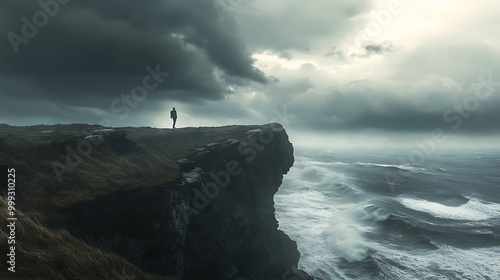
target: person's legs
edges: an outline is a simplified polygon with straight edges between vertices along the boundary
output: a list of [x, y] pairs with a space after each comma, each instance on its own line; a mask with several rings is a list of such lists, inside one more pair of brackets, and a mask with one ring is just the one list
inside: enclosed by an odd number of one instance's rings
[[176, 120], [176, 118], [173, 118], [173, 128], [175, 128]]

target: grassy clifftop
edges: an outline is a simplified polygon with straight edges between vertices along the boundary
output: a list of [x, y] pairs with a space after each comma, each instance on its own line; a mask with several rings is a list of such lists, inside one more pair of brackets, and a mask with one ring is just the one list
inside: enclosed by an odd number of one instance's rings
[[17, 127], [0, 125], [0, 165], [16, 168], [18, 184], [18, 192], [20, 207], [27, 212], [42, 212], [49, 215], [53, 210], [66, 207], [78, 201], [91, 199], [97, 195], [110, 193], [131, 188], [157, 185], [177, 178], [178, 167], [176, 160], [189, 154], [197, 147], [231, 138], [243, 137], [244, 133], [255, 126], [231, 126], [212, 128], [157, 129], [148, 127], [140, 128], [127, 127], [114, 129], [116, 132], [125, 133], [125, 137], [110, 137], [110, 141], [100, 141], [96, 136], [94, 141], [87, 136], [103, 134], [104, 127], [75, 124], [76, 125], [64, 125]]
[[[3, 268], [0, 273], [0, 279], [116, 279], [125, 272], [133, 279], [170, 279], [163, 277], [144, 274], [133, 265], [115, 254], [103, 252], [96, 248], [91, 247], [62, 230], [51, 230], [44, 226], [44, 221], [57, 218], [57, 212], [80, 201], [93, 200], [96, 196], [110, 194], [118, 191], [159, 185], [177, 179], [180, 172], [176, 160], [192, 153], [197, 147], [231, 138], [244, 138], [245, 132], [258, 126], [232, 126], [213, 128], [158, 129], [152, 128], [117, 128], [112, 131], [99, 126], [77, 124], [73, 125], [46, 125], [19, 127], [0, 125], [0, 169], [16, 168], [16, 213], [18, 217], [16, 250], [18, 261], [15, 275]], [[0, 220], [7, 222], [6, 179], [2, 177], [0, 193]], [[0, 260], [5, 266], [8, 249], [6, 226], [1, 226], [0, 231], [1, 240], [0, 247], [1, 255]]]

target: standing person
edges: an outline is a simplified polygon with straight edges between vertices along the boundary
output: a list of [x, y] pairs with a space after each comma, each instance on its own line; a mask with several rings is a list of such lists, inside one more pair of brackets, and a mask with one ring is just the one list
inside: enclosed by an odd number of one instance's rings
[[175, 126], [177, 118], [177, 111], [175, 110], [175, 106], [170, 113], [171, 117], [172, 120], [173, 118], [173, 129], [175, 129]]

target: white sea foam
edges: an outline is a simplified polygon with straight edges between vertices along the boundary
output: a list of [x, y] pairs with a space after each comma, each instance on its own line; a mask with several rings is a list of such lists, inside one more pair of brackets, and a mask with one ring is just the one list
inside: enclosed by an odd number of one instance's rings
[[328, 198], [324, 194], [311, 188], [310, 190], [302, 189], [301, 191], [285, 192], [281, 192], [275, 195], [276, 216], [278, 221], [280, 221], [280, 229], [287, 233], [293, 240], [301, 240], [297, 244], [298, 248], [301, 253], [301, 268], [312, 274], [312, 273], [322, 271], [330, 276], [323, 279], [340, 279], [331, 277], [332, 270], [331, 263], [335, 262], [337, 257], [330, 250], [326, 245], [322, 243], [322, 230], [328, 226], [328, 222], [332, 219], [336, 212], [341, 211], [338, 206], [327, 202]]
[[[478, 248], [474, 248], [465, 250], [449, 246], [444, 246], [439, 249], [434, 251], [415, 251], [409, 252], [384, 248], [378, 248], [379, 252], [374, 254], [374, 258], [385, 275], [391, 279], [479, 279], [498, 279], [500, 272], [500, 267], [498, 264], [500, 261], [500, 247]], [[440, 277], [435, 277], [429, 278], [430, 275], [440, 275]], [[392, 265], [392, 263], [398, 263], [398, 266]]]
[[351, 262], [364, 260], [369, 254], [370, 246], [367, 240], [362, 235], [364, 231], [363, 227], [354, 223], [347, 218], [336, 218], [338, 219], [329, 226], [323, 233], [326, 239], [326, 243], [330, 248], [334, 254]]
[[353, 164], [349, 163], [339, 162], [334, 162], [334, 164], [339, 165], [350, 166]]
[[426, 212], [438, 218], [458, 220], [473, 220], [471, 221], [483, 220], [500, 217], [500, 204], [485, 204], [475, 199], [471, 199], [465, 204], [457, 207], [449, 206], [424, 200], [412, 198], [400, 198], [399, 202], [408, 208], [422, 212]]
[[388, 168], [396, 168], [407, 171], [417, 171], [426, 170], [423, 168], [419, 168], [414, 166], [408, 165], [389, 164], [368, 163], [361, 162], [357, 162], [354, 164], [364, 166], [374, 166]]
[[334, 254], [351, 262], [356, 261], [360, 261], [368, 257], [368, 256], [372, 250], [372, 244], [363, 236], [365, 232], [373, 231], [373, 221], [382, 221], [388, 218], [389, 215], [379, 208], [368, 204], [363, 203], [363, 204], [356, 205], [336, 215], [330, 224], [328, 228], [323, 231], [323, 234], [326, 240], [327, 245], [330, 247]]
[[[297, 190], [296, 187], [302, 187], [320, 190], [325, 192], [327, 194], [333, 194], [328, 197], [344, 200], [345, 201], [347, 197], [345, 196], [354, 196], [359, 194], [360, 192], [357, 188], [345, 174], [336, 172], [331, 163], [323, 163], [312, 161], [302, 157], [296, 159], [296, 164], [285, 178], [284, 185], [289, 185], [291, 189]], [[329, 203], [326, 200], [325, 203]]]

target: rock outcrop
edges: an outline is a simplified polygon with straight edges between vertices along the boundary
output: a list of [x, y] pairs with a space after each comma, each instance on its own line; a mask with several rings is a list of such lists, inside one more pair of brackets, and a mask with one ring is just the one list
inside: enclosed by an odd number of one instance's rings
[[177, 181], [149, 187], [145, 187], [99, 196], [89, 201], [81, 201], [59, 212], [59, 218], [49, 223], [52, 228], [65, 228], [73, 235], [101, 249], [112, 251], [122, 256], [146, 272], [175, 276], [181, 279], [256, 279], [260, 280], [309, 279], [307, 275], [295, 269], [300, 256], [295, 242], [278, 229], [273, 198], [282, 182], [283, 177], [294, 163], [293, 148], [284, 129], [277, 123], [250, 129], [244, 136], [196, 148], [191, 155], [178, 161], [180, 167]]

